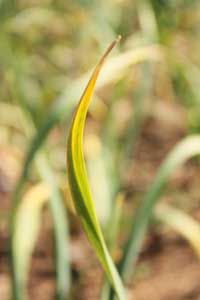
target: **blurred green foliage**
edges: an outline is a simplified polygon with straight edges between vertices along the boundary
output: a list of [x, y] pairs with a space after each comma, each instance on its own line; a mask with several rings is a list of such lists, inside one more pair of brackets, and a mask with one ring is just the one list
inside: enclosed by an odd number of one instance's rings
[[[123, 205], [116, 205], [119, 194], [131, 201], [134, 197], [127, 186], [127, 177], [134, 162], [135, 147], [144, 123], [149, 118], [154, 118], [158, 107], [166, 107], [166, 103], [180, 105], [185, 119], [183, 135], [200, 134], [200, 55], [200, 2], [196, 0], [103, 0], [99, 1], [79, 0], [0, 0], [0, 113], [0, 146], [9, 145], [9, 149], [16, 149], [20, 156], [20, 170], [16, 175], [16, 187], [12, 186], [11, 231], [11, 247], [15, 229], [16, 215], [26, 191], [40, 182], [47, 184], [50, 195], [49, 207], [54, 221], [55, 257], [57, 276], [57, 299], [63, 299], [70, 294], [70, 285], [68, 245], [69, 234], [67, 221], [69, 196], [68, 192], [63, 193], [63, 176], [65, 179], [65, 138], [75, 106], [89, 77], [88, 71], [94, 66], [106, 47], [119, 33], [123, 39], [108, 62], [111, 72], [103, 73], [99, 80], [99, 85], [88, 115], [84, 146], [91, 186], [98, 215], [111, 250], [118, 247], [117, 237], [121, 229], [119, 224], [125, 222], [126, 217], [123, 213]], [[26, 281], [21, 283], [25, 293], [20, 294], [13, 290], [13, 299], [20, 300], [25, 297]], [[173, 118], [166, 109], [163, 114], [170, 124], [171, 117], [176, 120], [176, 111]], [[131, 226], [128, 219], [124, 234], [128, 239]], [[116, 229], [110, 234], [108, 229], [113, 220]], [[109, 294], [109, 287], [105, 284], [105, 294]], [[61, 250], [64, 242], [66, 251]], [[63, 198], [67, 203], [67, 209], [64, 205]], [[56, 228], [57, 220], [62, 220]], [[18, 284], [15, 277], [13, 285]], [[15, 258], [11, 257], [12, 265]]]

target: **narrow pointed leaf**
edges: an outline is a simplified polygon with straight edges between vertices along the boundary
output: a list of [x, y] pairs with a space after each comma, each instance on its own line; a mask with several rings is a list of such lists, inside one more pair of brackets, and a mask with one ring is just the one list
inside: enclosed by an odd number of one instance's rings
[[200, 154], [200, 135], [194, 135], [184, 139], [175, 146], [161, 165], [153, 182], [150, 188], [136, 212], [127, 241], [124, 249], [123, 256], [121, 262], [119, 266], [119, 272], [126, 280], [133, 271], [135, 262], [138, 256], [138, 253], [141, 247], [144, 236], [147, 230], [147, 226], [150, 218], [152, 215], [153, 209], [159, 198], [169, 177], [175, 169], [179, 167], [189, 159], [196, 155]]
[[[67, 294], [69, 294], [70, 282], [70, 271], [68, 245], [68, 224], [63, 201], [56, 183], [55, 177], [44, 151], [40, 150], [35, 160], [36, 167], [41, 178], [48, 187], [50, 192], [49, 199], [49, 205], [52, 215], [54, 226], [55, 250], [56, 280], [56, 297], [60, 300], [66, 299]], [[16, 219], [18, 211], [18, 208], [21, 202], [23, 188], [26, 182], [27, 178], [22, 174], [17, 183], [11, 197], [12, 203], [10, 221], [10, 235], [11, 257], [10, 261], [11, 263], [11, 269], [12, 275], [11, 279], [12, 287], [12, 298], [16, 300], [21, 300], [25, 299], [26, 289], [26, 270], [24, 270], [25, 275], [20, 274], [19, 268], [16, 268], [17, 262], [15, 261], [16, 257], [13, 252], [15, 251], [13, 242], [14, 235], [14, 231], [16, 227]], [[29, 112], [23, 104], [23, 96], [13, 84], [13, 92], [19, 104], [20, 118], [19, 120], [24, 128], [25, 133], [28, 137], [34, 133], [36, 133], [36, 127]], [[26, 266], [27, 265], [30, 260], [27, 260]], [[26, 169], [24, 165], [23, 170]]]
[[14, 262], [14, 266], [19, 289], [21, 294], [26, 294], [26, 287], [31, 258], [37, 238], [41, 221], [41, 214], [43, 206], [46, 202], [48, 198], [49, 194], [48, 188], [43, 184], [41, 183], [29, 189], [27, 193], [24, 196], [20, 204], [16, 214], [16, 221], [13, 236], [13, 256], [15, 257]]
[[[127, 240], [124, 247], [123, 251], [123, 255], [119, 265], [118, 266], [119, 274], [127, 281], [134, 272], [136, 260], [137, 260], [139, 251], [140, 251], [145, 234], [147, 232], [148, 224], [153, 212], [153, 210], [159, 199], [167, 181], [174, 170], [179, 167], [183, 164], [189, 159], [195, 156], [200, 154], [200, 135], [192, 135], [187, 137], [178, 143], [170, 152], [166, 158], [161, 165], [153, 182], [145, 196], [143, 200], [136, 211]], [[114, 294], [112, 288], [109, 291], [108, 300], [114, 300]]]
[[98, 76], [105, 59], [109, 53], [118, 41], [118, 37], [110, 46], [101, 59], [94, 71], [76, 109], [70, 130], [67, 143], [67, 169], [70, 188], [77, 212], [80, 218], [81, 222], [89, 241], [91, 244], [94, 250], [109, 278], [117, 295], [120, 300], [125, 299], [123, 287], [120, 278], [108, 251], [99, 225], [94, 208], [94, 206], [88, 182], [82, 147], [82, 141], [84, 125], [87, 112], [91, 96]]
[[200, 257], [200, 226], [199, 222], [186, 213], [169, 205], [165, 204], [159, 204], [154, 211], [154, 215], [155, 215], [157, 219], [164, 223], [179, 233], [188, 241], [198, 257], [199, 259]]

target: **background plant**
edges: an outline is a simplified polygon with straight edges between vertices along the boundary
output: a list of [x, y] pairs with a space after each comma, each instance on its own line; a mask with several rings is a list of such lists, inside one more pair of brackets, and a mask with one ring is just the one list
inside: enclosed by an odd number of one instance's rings
[[[74, 279], [74, 271], [70, 251], [74, 233], [68, 228], [80, 227], [72, 213], [69, 189], [66, 185], [65, 156], [65, 139], [74, 110], [91, 74], [91, 70], [110, 42], [120, 33], [123, 38], [105, 64], [94, 91], [93, 100], [89, 109], [84, 137], [84, 149], [88, 174], [96, 211], [106, 242], [125, 284], [130, 283], [138, 268], [137, 259], [143, 245], [143, 240], [150, 235], [149, 226], [157, 233], [161, 227], [169, 226], [187, 239], [198, 256], [199, 252], [199, 224], [192, 216], [200, 203], [193, 204], [193, 198], [199, 198], [186, 193], [186, 198], [183, 202], [184, 190], [172, 185], [169, 175], [181, 171], [187, 173], [187, 166], [198, 169], [199, 137], [199, 5], [198, 1], [162, 1], [158, 0], [118, 1], [27, 1], [1, 0], [0, 5], [1, 22], [0, 45], [1, 106], [0, 113], [0, 149], [2, 156], [0, 184], [4, 199], [9, 196], [5, 208], [2, 203], [0, 221], [1, 236], [10, 237], [10, 245], [6, 247], [10, 252], [12, 291], [13, 299], [27, 299], [27, 287], [30, 282], [30, 268], [36, 243], [43, 228], [43, 222], [46, 213], [50, 212], [48, 227], [52, 235], [55, 271], [56, 299], [77, 298], [78, 280]], [[152, 173], [138, 157], [138, 149], [145, 130], [153, 122], [164, 131], [159, 133], [158, 141], [164, 141], [152, 151], [158, 153], [164, 144], [167, 149], [162, 157], [157, 159]], [[109, 282], [104, 278], [100, 294], [102, 299], [113, 297]], [[137, 181], [140, 174], [145, 179], [141, 185]], [[177, 128], [177, 133], [165, 132], [171, 128]], [[186, 167], [180, 165], [195, 155], [195, 158], [186, 163]], [[183, 145], [184, 151], [180, 154], [178, 145]], [[156, 140], [151, 136], [151, 141], [155, 146]], [[171, 198], [167, 202], [162, 195]], [[170, 134], [172, 142], [167, 139]]]

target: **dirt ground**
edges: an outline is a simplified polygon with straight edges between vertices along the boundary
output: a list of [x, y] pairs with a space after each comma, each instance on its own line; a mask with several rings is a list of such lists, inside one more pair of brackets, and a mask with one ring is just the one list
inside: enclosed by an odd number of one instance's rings
[[[156, 230], [156, 226], [151, 226], [140, 257], [136, 274], [131, 284], [127, 288], [128, 299], [147, 300], [200, 300], [200, 264], [195, 254], [186, 241], [173, 231], [169, 230], [163, 235], [161, 230]], [[145, 122], [134, 152], [135, 160], [126, 179], [126, 187], [130, 194], [138, 194], [150, 184], [158, 166], [171, 148], [185, 134], [184, 121], [184, 113], [179, 107], [166, 104], [164, 112], [172, 110], [175, 116], [171, 119], [162, 117], [162, 106], [157, 114]], [[101, 285], [102, 272], [84, 235], [80, 230], [73, 230], [71, 237], [71, 260], [73, 272], [73, 279], [75, 283], [72, 291], [76, 300], [97, 300], [99, 289]], [[45, 213], [43, 230], [40, 234], [33, 258], [29, 284], [29, 299], [50, 300], [54, 299], [55, 282], [54, 284], [55, 272], [52, 259], [52, 242], [51, 225], [48, 220], [49, 216]], [[190, 213], [196, 218], [200, 220], [200, 202], [199, 179], [200, 171], [195, 162], [191, 161], [175, 172], [169, 182], [165, 197], [174, 205], [181, 208]], [[1, 186], [0, 206], [2, 219], [0, 229], [0, 300], [9, 300], [9, 269], [8, 258], [9, 254], [8, 241], [8, 233], [6, 225], [6, 218], [9, 207], [9, 196], [10, 190], [4, 187], [11, 185], [9, 175], [5, 174], [2, 169], [0, 176]]]

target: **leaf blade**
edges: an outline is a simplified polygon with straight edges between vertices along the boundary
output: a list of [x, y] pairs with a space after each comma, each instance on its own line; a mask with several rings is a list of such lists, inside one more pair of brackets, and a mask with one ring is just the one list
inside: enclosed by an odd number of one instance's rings
[[[30, 263], [33, 251], [38, 235], [39, 230], [41, 223], [41, 214], [43, 206], [47, 201], [49, 195], [48, 188], [41, 183], [30, 188], [25, 194], [18, 208], [16, 215], [16, 221], [13, 236], [13, 256], [15, 257], [14, 262], [15, 273], [17, 274], [18, 287], [20, 287], [20, 291], [23, 295], [27, 292], [25, 287], [27, 283], [29, 269], [30, 267]], [[23, 235], [21, 234], [23, 231]]]
[[119, 40], [119, 36], [109, 47], [101, 59], [94, 71], [88, 83], [76, 109], [70, 130], [67, 142], [67, 170], [70, 188], [73, 199], [83, 227], [88, 238], [96, 254], [103, 266], [112, 284], [119, 299], [125, 299], [123, 287], [120, 278], [108, 251], [99, 225], [96, 215], [92, 198], [89, 186], [82, 147], [82, 140], [85, 120], [88, 108], [93, 90], [100, 71], [106, 58], [109, 53]]
[[[131, 229], [124, 250], [122, 259], [119, 265], [119, 272], [122, 277], [126, 280], [134, 268], [134, 265], [138, 256], [138, 253], [141, 247], [144, 236], [147, 230], [148, 223], [153, 211], [154, 206], [158, 202], [167, 180], [174, 170], [180, 166], [184, 163], [189, 159], [199, 154], [200, 154], [200, 135], [194, 135], [185, 138], [178, 143], [171, 151], [161, 165], [151, 186], [145, 196], [141, 204], [138, 208], [136, 212], [135, 217], [131, 225]], [[110, 299], [114, 299], [111, 296]]]

